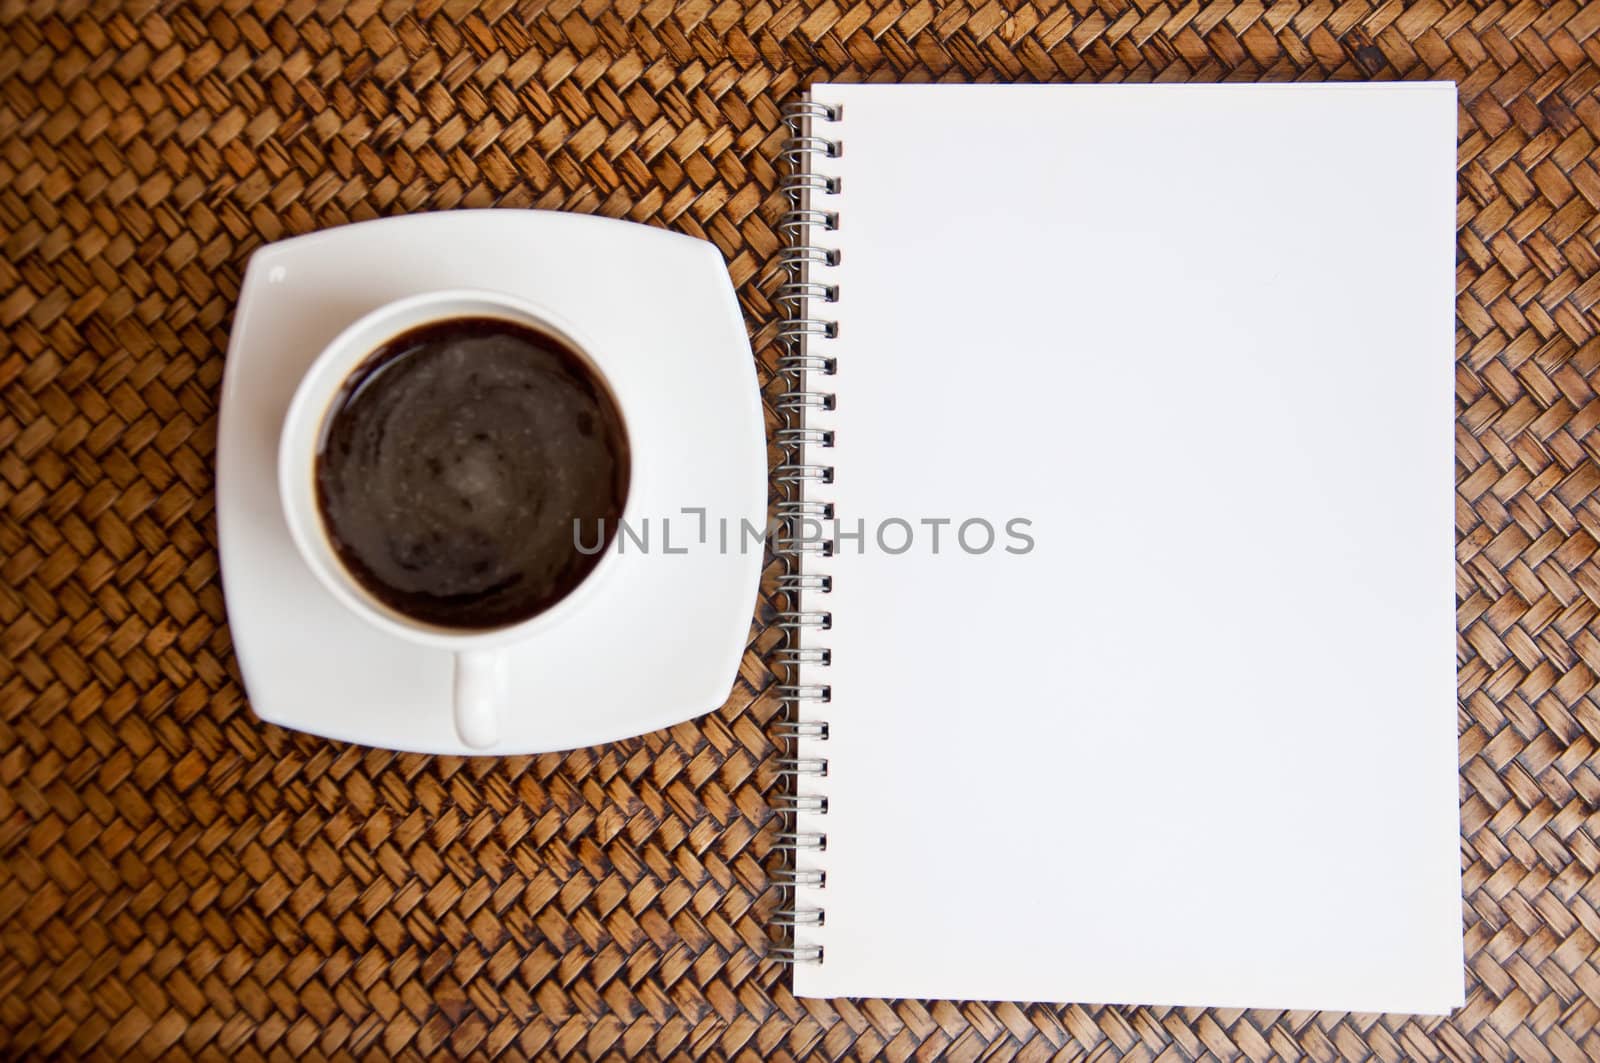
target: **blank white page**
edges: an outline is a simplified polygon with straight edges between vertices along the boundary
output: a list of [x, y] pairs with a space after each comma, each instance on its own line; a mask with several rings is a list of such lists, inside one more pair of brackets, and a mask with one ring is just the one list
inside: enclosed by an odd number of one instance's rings
[[833, 654], [803, 679], [831, 685], [828, 740], [804, 742], [803, 756], [828, 758], [827, 814], [801, 817], [828, 845], [800, 862], [827, 875], [798, 899], [827, 913], [797, 941], [824, 947], [822, 963], [796, 967], [797, 994], [1357, 1010], [1439, 1013], [1463, 1002], [1453, 584], [1453, 293], [1456, 109], [1451, 83], [1331, 86], [815, 86], [811, 98], [843, 109], [814, 130], [842, 147], [813, 168], [842, 182], [812, 205], [839, 212], [838, 232], [813, 231], [841, 260], [813, 278], [838, 286], [838, 301], [809, 307], [839, 329], [811, 350], [837, 360], [837, 375], [810, 380], [838, 397], [812, 424], [835, 431], [835, 448], [810, 453], [836, 472], [812, 497], [830, 499], [847, 538], [824, 565], [834, 589], [807, 602], [832, 613], [832, 629], [807, 637]]

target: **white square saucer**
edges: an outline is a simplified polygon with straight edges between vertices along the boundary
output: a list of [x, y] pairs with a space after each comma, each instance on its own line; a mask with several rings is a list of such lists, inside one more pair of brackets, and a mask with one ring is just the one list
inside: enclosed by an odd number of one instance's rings
[[[644, 733], [717, 709], [729, 694], [748, 635], [762, 560], [760, 547], [720, 549], [714, 529], [704, 544], [693, 540], [702, 522], [684, 509], [704, 509], [711, 524], [764, 526], [767, 490], [764, 422], [751, 348], [723, 259], [713, 244], [623, 221], [545, 211], [478, 210], [432, 213], [359, 223], [271, 244], [253, 254], [242, 287], [226, 360], [219, 424], [217, 509], [223, 585], [232, 637], [252, 709], [265, 721], [323, 736], [378, 747], [426, 753], [505, 755], [571, 749]], [[363, 313], [397, 298], [441, 288], [486, 288], [513, 293], [549, 306], [596, 340], [607, 376], [629, 378], [632, 393], [657, 396], [629, 421], [635, 498], [651, 526], [649, 550], [626, 549], [584, 610], [512, 651], [509, 701], [497, 746], [471, 751], [458, 738], [451, 721], [451, 657], [383, 634], [347, 611], [318, 583], [290, 541], [277, 489], [276, 454], [283, 416], [302, 374], [327, 342]], [[663, 551], [661, 522], [670, 519], [674, 553]]]

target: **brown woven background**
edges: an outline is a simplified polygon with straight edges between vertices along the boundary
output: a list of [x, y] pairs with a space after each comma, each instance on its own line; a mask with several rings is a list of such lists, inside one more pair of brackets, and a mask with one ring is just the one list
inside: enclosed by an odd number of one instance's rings
[[[0, 0], [0, 554], [0, 1055], [286, 1056], [478, 1053], [501, 1056], [1002, 1057], [1600, 1058], [1600, 830], [1597, 444], [1600, 301], [1600, 4], [1283, 4], [907, 2], [423, 3], [50, 4]], [[460, 206], [540, 206], [628, 217], [710, 238], [725, 252], [766, 369], [771, 367], [777, 106], [814, 76], [848, 80], [1457, 79], [1460, 83], [1458, 471], [1462, 813], [1469, 1004], [1446, 1021], [1333, 1014], [793, 1000], [784, 970], [764, 959], [774, 758], [764, 598], [738, 685], [723, 710], [699, 722], [595, 751], [481, 763], [386, 754], [295, 735], [255, 720], [234, 671], [217, 572], [212, 471], [222, 354], [245, 257], [265, 241], [375, 215]]]

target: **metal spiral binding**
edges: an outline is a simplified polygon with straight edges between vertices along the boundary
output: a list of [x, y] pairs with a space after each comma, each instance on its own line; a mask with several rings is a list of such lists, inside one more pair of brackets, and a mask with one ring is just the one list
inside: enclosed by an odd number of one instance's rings
[[822, 946], [798, 944], [795, 931], [825, 926], [825, 909], [798, 904], [798, 890], [825, 888], [826, 871], [796, 866], [803, 857], [826, 851], [826, 832], [798, 828], [799, 817], [827, 815], [827, 797], [799, 791], [804, 784], [827, 777], [827, 757], [798, 755], [799, 742], [827, 742], [830, 728], [826, 721], [801, 718], [802, 710], [832, 701], [830, 684], [792, 680], [798, 666], [828, 667], [833, 659], [829, 648], [798, 644], [801, 632], [829, 630], [832, 614], [803, 600], [832, 590], [832, 577], [809, 569], [814, 559], [832, 556], [834, 545], [819, 533], [824, 521], [833, 519], [833, 505], [810, 497], [810, 491], [833, 482], [834, 469], [806, 453], [833, 448], [833, 432], [806, 424], [810, 413], [835, 409], [834, 393], [817, 388], [818, 379], [835, 375], [836, 361], [808, 349], [812, 342], [838, 337], [837, 321], [807, 315], [810, 307], [838, 302], [839, 288], [826, 280], [826, 271], [841, 261], [838, 249], [812, 242], [816, 234], [837, 231], [840, 221], [838, 211], [826, 209], [824, 197], [839, 193], [840, 179], [814, 172], [817, 161], [840, 157], [841, 143], [818, 134], [817, 126], [839, 120], [838, 108], [812, 101], [785, 104], [781, 115], [790, 134], [778, 155], [790, 169], [779, 185], [791, 204], [777, 225], [790, 242], [777, 258], [785, 277], [774, 297], [785, 313], [777, 334], [782, 348], [776, 371], [791, 385], [775, 403], [784, 420], [775, 441], [786, 457], [773, 473], [782, 495], [777, 507], [780, 530], [773, 545], [785, 568], [777, 583], [789, 607], [778, 614], [778, 627], [785, 632], [787, 644], [772, 653], [772, 662], [791, 674], [791, 680], [777, 686], [783, 708], [776, 735], [788, 748], [778, 767], [786, 792], [776, 798], [785, 826], [774, 847], [787, 856], [787, 866], [773, 873], [775, 881], [788, 892], [788, 905], [774, 913], [774, 924], [787, 932], [787, 941], [769, 947], [769, 956], [789, 964], [824, 962]]

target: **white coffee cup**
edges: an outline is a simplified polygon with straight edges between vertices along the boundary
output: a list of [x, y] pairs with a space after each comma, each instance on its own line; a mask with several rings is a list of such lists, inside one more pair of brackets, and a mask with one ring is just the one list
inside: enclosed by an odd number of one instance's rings
[[[617, 553], [608, 548], [586, 578], [564, 597], [531, 618], [502, 627], [470, 631], [434, 625], [402, 613], [371, 595], [346, 569], [332, 546], [316, 496], [316, 461], [325, 422], [348, 376], [379, 348], [398, 335], [429, 323], [465, 317], [502, 319], [527, 326], [551, 336], [580, 355], [613, 395], [626, 432], [629, 424], [628, 401], [604, 371], [593, 343], [552, 311], [527, 300], [487, 290], [443, 290], [408, 297], [375, 309], [350, 325], [325, 347], [303, 377], [288, 408], [280, 439], [278, 462], [279, 489], [291, 538], [314, 575], [337, 600], [363, 620], [396, 637], [454, 654], [453, 710], [455, 730], [464, 746], [486, 750], [498, 741], [507, 685], [509, 650], [578, 613], [613, 568]], [[622, 522], [629, 520], [626, 504]]]

